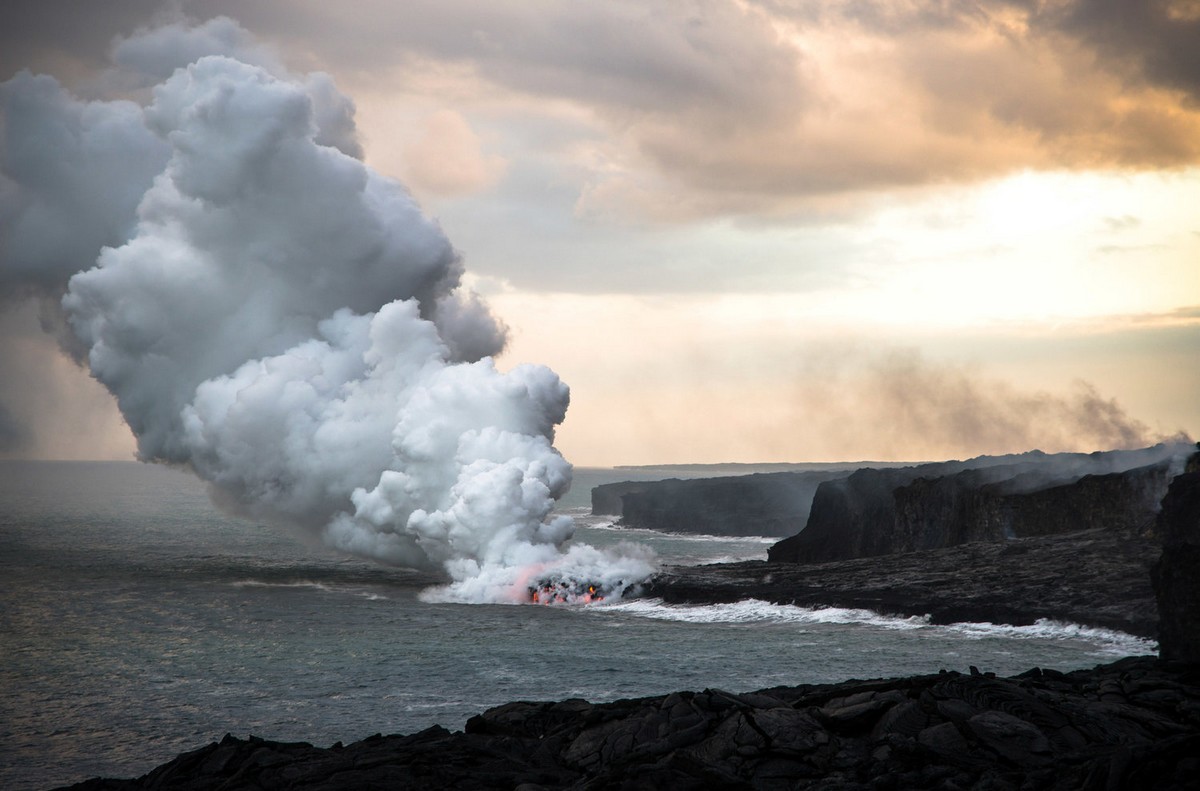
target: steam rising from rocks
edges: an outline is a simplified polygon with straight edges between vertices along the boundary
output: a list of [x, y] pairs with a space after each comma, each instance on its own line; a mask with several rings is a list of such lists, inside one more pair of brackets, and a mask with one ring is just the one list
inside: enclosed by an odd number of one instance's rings
[[364, 166], [353, 128], [353, 107], [325, 75], [292, 76], [230, 19], [217, 19], [196, 28], [178, 24], [141, 33], [115, 48], [124, 86], [154, 85], [143, 105], [129, 100], [79, 101], [53, 79], [23, 72], [0, 87], [3, 128], [0, 193], [4, 291], [58, 297], [73, 347], [116, 398], [144, 460], [186, 466], [209, 483], [216, 502], [242, 515], [307, 527], [340, 550], [401, 565], [445, 568], [453, 582], [433, 596], [472, 600], [521, 600], [536, 574], [555, 574], [606, 584], [617, 592], [651, 572], [653, 560], [637, 552], [607, 553], [582, 545], [563, 549], [574, 527], [566, 517], [549, 518], [553, 503], [571, 484], [571, 467], [553, 447], [554, 428], [564, 419], [569, 390], [549, 368], [524, 365], [502, 374], [490, 358], [504, 347], [505, 330], [478, 297], [461, 288], [462, 262], [438, 226], [423, 215], [404, 187]]
[[1134, 449], [1162, 442], [1191, 442], [1183, 431], [1170, 436], [1150, 428], [1088, 382], [1078, 380], [1067, 394], [1026, 390], [965, 366], [926, 359], [914, 350], [896, 349], [868, 353], [840, 350], [837, 357], [815, 359], [797, 380], [797, 411], [821, 418], [806, 425], [808, 444], [843, 448], [845, 454], [904, 459], [931, 459], [984, 454], [1018, 453], [1034, 448], [1049, 452], [1078, 451], [1099, 448]]

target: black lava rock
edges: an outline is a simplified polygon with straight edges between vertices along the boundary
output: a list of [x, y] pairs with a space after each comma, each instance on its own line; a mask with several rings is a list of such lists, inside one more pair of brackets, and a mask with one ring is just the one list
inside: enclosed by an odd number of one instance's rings
[[436, 727], [408, 736], [375, 736], [356, 743], [328, 748], [231, 736], [181, 756], [136, 780], [91, 780], [71, 787], [74, 791], [205, 790], [245, 791], [363, 789], [707, 789], [714, 788], [847, 790], [933, 788], [1040, 789], [1117, 788], [1192, 789], [1200, 775], [1200, 667], [1143, 656], [1072, 673], [1033, 670], [1013, 678], [949, 673], [898, 679], [773, 688], [745, 695], [713, 689], [599, 704], [574, 699], [557, 703], [511, 703], [474, 716], [461, 734]]

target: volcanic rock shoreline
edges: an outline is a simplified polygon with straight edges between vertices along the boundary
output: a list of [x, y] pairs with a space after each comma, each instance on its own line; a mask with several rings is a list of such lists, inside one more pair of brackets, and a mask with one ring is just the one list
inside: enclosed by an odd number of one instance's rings
[[[1200, 458], [1193, 443], [1175, 443], [1128, 451], [1048, 455], [1039, 452], [905, 467], [777, 474], [734, 479], [609, 485], [595, 490], [592, 501], [640, 520], [655, 519], [688, 487], [705, 494], [717, 515], [702, 524], [717, 525], [730, 521], [773, 526], [794, 510], [800, 480], [812, 489], [805, 527], [770, 547], [767, 561], [665, 568], [644, 587], [644, 593], [674, 604], [711, 604], [751, 599], [802, 606], [864, 608], [891, 615], [928, 616], [934, 623], [985, 622], [1025, 625], [1046, 619], [1119, 630], [1147, 638], [1157, 638], [1159, 617], [1150, 575], [1170, 532], [1158, 523], [1159, 506], [1174, 478]], [[715, 496], [748, 489], [760, 492], [741, 508]], [[779, 493], [790, 485], [793, 501]], [[1180, 545], [1172, 554], [1187, 554], [1189, 548]]]
[[[1021, 621], [1034, 611], [1081, 622], [1101, 587], [1115, 590], [1093, 616], [1136, 633], [1150, 631], [1154, 606], [1161, 619], [1160, 657], [1133, 657], [1069, 674], [1039, 667], [1007, 679], [974, 669], [903, 678], [781, 687], [741, 694], [712, 689], [606, 703], [577, 700], [508, 703], [471, 718], [462, 733], [436, 726], [412, 735], [377, 736], [332, 748], [230, 736], [180, 756], [138, 779], [94, 779], [70, 787], [76, 791], [201, 790], [249, 791], [363, 789], [836, 789], [979, 789], [988, 791], [1058, 789], [1196, 789], [1200, 783], [1200, 550], [1200, 454], [1195, 454], [1184, 473], [1172, 480], [1153, 530], [1165, 551], [1154, 553], [1152, 544], [1102, 528], [1078, 534], [964, 546], [821, 565], [757, 564], [670, 572], [654, 584], [659, 595], [730, 600], [749, 586], [793, 597], [824, 596], [819, 575], [848, 577], [842, 593], [850, 597], [854, 585], [867, 585], [852, 606], [926, 608], [942, 620]], [[979, 579], [987, 567], [1018, 594], [1003, 602], [971, 600], [972, 585], [983, 591], [997, 580]], [[1045, 569], [1021, 576], [1035, 561], [1061, 565], [1059, 592], [1045, 584]], [[869, 587], [881, 573], [893, 581]], [[1130, 611], [1119, 606], [1125, 599], [1138, 602]]]
[[714, 604], [752, 599], [810, 607], [838, 607], [868, 609], [887, 615], [928, 616], [933, 623], [984, 622], [1026, 625], [1045, 619], [1112, 629], [1151, 639], [1158, 637], [1158, 615], [1150, 573], [1163, 548], [1156, 541], [1095, 529], [1066, 535], [974, 543], [941, 549], [815, 564], [757, 561], [689, 567], [674, 566], [664, 569], [645, 586], [644, 593], [672, 604]]
[[1200, 773], [1200, 666], [1139, 657], [1072, 673], [1035, 669], [1011, 678], [949, 672], [907, 678], [779, 687], [741, 695], [714, 689], [598, 704], [577, 700], [509, 703], [470, 719], [462, 733], [436, 726], [412, 735], [374, 736], [354, 744], [326, 747], [230, 737], [181, 756], [136, 780], [92, 780], [70, 787], [76, 791], [125, 791], [157, 789], [246, 791], [364, 789], [830, 789], [1194, 789]]

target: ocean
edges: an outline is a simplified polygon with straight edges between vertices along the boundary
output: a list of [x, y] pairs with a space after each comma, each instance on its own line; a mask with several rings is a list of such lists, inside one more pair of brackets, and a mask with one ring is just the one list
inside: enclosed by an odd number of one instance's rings
[[[378, 733], [411, 733], [435, 724], [459, 730], [469, 716], [506, 701], [580, 698], [599, 701], [713, 687], [738, 692], [780, 685], [981, 668], [1005, 675], [1038, 666], [1069, 670], [1154, 651], [1155, 644], [1121, 633], [1048, 622], [1021, 628], [983, 624], [931, 625], [921, 618], [891, 618], [857, 610], [814, 610], [750, 601], [718, 606], [671, 606], [644, 599], [575, 606], [429, 604], [418, 597], [436, 578], [335, 554], [283, 528], [259, 525], [226, 516], [210, 505], [203, 484], [183, 472], [129, 462], [0, 462], [0, 789], [43, 789], [99, 776], [134, 777], [173, 757], [230, 733], [324, 745]], [[763, 558], [774, 539], [688, 536], [622, 529], [587, 513], [591, 486], [648, 475], [639, 471], [579, 469], [573, 489], [559, 506], [578, 520], [577, 540], [601, 546], [625, 540], [649, 544], [664, 563], [700, 563]]]

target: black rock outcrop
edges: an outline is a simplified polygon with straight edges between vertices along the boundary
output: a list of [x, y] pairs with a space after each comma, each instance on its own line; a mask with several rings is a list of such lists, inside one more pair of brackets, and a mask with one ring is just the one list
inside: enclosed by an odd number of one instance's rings
[[1094, 454], [1026, 454], [1017, 461], [946, 472], [934, 465], [895, 469], [862, 469], [847, 477], [822, 483], [816, 490], [806, 528], [769, 549], [771, 562], [817, 563], [947, 547], [976, 542], [1060, 534], [1100, 528], [1130, 535], [1151, 536], [1160, 502], [1173, 475], [1181, 464], [1184, 445], [1169, 445], [1134, 451], [1116, 451]]
[[1195, 666], [1166, 664], [1145, 656], [1070, 674], [1036, 669], [1009, 679], [985, 673], [942, 673], [911, 678], [783, 687], [740, 695], [715, 689], [599, 704], [574, 699], [555, 703], [509, 703], [472, 718], [462, 734], [435, 727], [410, 736], [375, 736], [353, 744], [322, 749], [311, 745], [229, 737], [181, 756], [136, 780], [92, 780], [73, 787], [76, 791], [155, 789], [243, 791], [365, 789], [829, 789], [852, 791], [872, 789], [1190, 789], [1200, 775], [1200, 677]]
[[813, 607], [829, 606], [867, 609], [886, 614], [909, 616], [929, 615], [934, 623], [985, 622], [1024, 625], [1045, 619], [1109, 628], [1149, 638], [1156, 636], [1158, 616], [1149, 571], [1161, 553], [1158, 543], [1150, 539], [1100, 529], [1065, 535], [1042, 536], [1001, 542], [980, 542], [933, 550], [805, 565], [757, 561], [686, 567], [667, 567], [649, 582], [644, 592], [670, 603], [721, 603], [751, 599]]
[[[1147, 474], [1146, 480], [1104, 478], [1138, 467], [1151, 467], [1185, 452], [1185, 445], [1175, 444], [1130, 451], [1048, 454], [1038, 452], [906, 466], [875, 466], [856, 469], [841, 463], [822, 468], [709, 478], [627, 481], [597, 486], [591, 491], [592, 513], [618, 516], [622, 526], [673, 532], [737, 536], [804, 536], [783, 544], [776, 559], [797, 562], [816, 562], [954, 545], [970, 541], [1061, 532], [1085, 518], [1095, 526], [1106, 520], [1148, 528], [1165, 489], [1168, 465]], [[1085, 475], [1097, 479], [1077, 489], [1071, 501], [1055, 493], [1042, 498], [1020, 496], [1078, 482]]]
[[809, 469], [767, 472], [706, 478], [624, 481], [593, 487], [591, 497], [593, 514], [619, 516], [621, 526], [667, 531], [713, 535], [790, 535], [806, 526], [813, 498], [822, 482], [844, 479], [859, 469], [883, 470], [904, 469], [913, 477], [921, 475], [936, 476], [1023, 460], [1038, 461], [1048, 457], [1040, 451], [1013, 456], [980, 457], [966, 461], [949, 461], [910, 466], [891, 464], [864, 466], [842, 463], [804, 465]]
[[598, 486], [592, 490], [592, 513], [621, 516], [621, 526], [673, 532], [729, 536], [788, 536], [802, 529], [809, 516], [809, 507], [820, 483], [850, 474], [844, 470], [763, 473], [750, 475], [686, 480], [677, 479], [649, 482], [623, 482]]
[[1200, 663], [1200, 452], [1190, 458], [1185, 473], [1173, 479], [1163, 503], [1156, 525], [1163, 547], [1162, 557], [1154, 569], [1154, 583], [1160, 616], [1160, 652], [1163, 658]]
[[[1185, 458], [1176, 446], [1170, 456], [1123, 472], [1084, 475], [1064, 484], [1046, 485], [1061, 475], [1143, 460], [1156, 450], [1067, 457], [1071, 464], [1046, 467], [1044, 457], [934, 477], [918, 474], [919, 468], [861, 470], [844, 479], [820, 485], [807, 530], [770, 548], [768, 561], [666, 568], [647, 584], [646, 593], [672, 603], [713, 603], [757, 599], [783, 604], [864, 608], [887, 614], [930, 617], [939, 624], [960, 621], [1029, 624], [1043, 618], [1114, 629], [1150, 638], [1157, 636], [1159, 616], [1150, 574], [1168, 534], [1174, 537], [1160, 573], [1160, 597], [1165, 591], [1178, 602], [1200, 601], [1199, 574], [1188, 565], [1194, 551], [1200, 554], [1200, 530], [1177, 527], [1195, 518], [1182, 495], [1186, 475], [1162, 504], [1163, 517], [1155, 517], [1171, 476], [1181, 470]], [[1176, 628], [1180, 645], [1200, 633], [1200, 622], [1184, 619]], [[1181, 603], [1172, 612], [1189, 612]]]
[[[591, 513], [597, 515], [603, 515], [622, 516], [624, 496], [637, 492], [643, 491], [649, 483], [660, 483], [656, 482], [621, 481], [616, 483], [604, 484], [591, 488]], [[667, 484], [676, 482], [680, 479], [670, 479], [661, 483]]]

